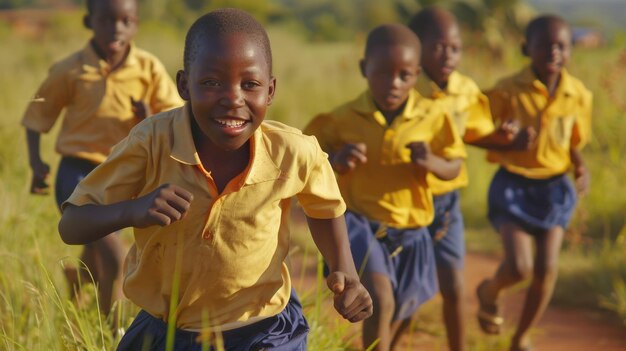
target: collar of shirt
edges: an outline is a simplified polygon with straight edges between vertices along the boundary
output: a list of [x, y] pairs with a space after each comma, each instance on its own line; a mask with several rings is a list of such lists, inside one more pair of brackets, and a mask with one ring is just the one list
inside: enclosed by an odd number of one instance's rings
[[[110, 65], [97, 54], [90, 40], [83, 50], [82, 59], [83, 63], [82, 67], [85, 72], [97, 72], [105, 76], [110, 73]], [[116, 69], [116, 72], [124, 68], [132, 67], [138, 65], [139, 63], [136, 53], [136, 49], [135, 44], [131, 42], [129, 53], [120, 67]]]
[[[532, 69], [533, 68], [529, 65], [522, 70], [515, 78], [516, 83], [522, 86], [531, 86], [535, 90], [547, 97], [549, 96], [546, 86], [537, 77]], [[572, 81], [572, 78], [564, 67], [561, 71], [561, 77], [554, 95], [554, 97], [560, 96], [571, 97], [577, 95], [577, 92]]]
[[[366, 118], [370, 118], [383, 127], [389, 127], [384, 116], [383, 115], [376, 105], [370, 90], [369, 89], [363, 93], [353, 102], [351, 107], [356, 113], [365, 117]], [[421, 96], [419, 94], [415, 89], [410, 89], [408, 97], [405, 106], [401, 114], [396, 117], [397, 120], [399, 117], [406, 120], [414, 118], [422, 112], [417, 103], [416, 103]]]
[[[201, 163], [199, 156], [195, 147], [191, 130], [191, 122], [190, 105], [186, 103], [181, 112], [176, 116], [173, 124], [172, 145], [170, 157], [181, 163], [191, 165], [200, 165]], [[251, 164], [243, 183], [248, 185], [279, 179], [282, 173], [270, 156], [263, 140], [262, 125], [254, 133], [251, 139]]]
[[442, 98], [448, 95], [459, 95], [463, 93], [462, 89], [463, 85], [461, 81], [461, 75], [457, 72], [453, 70], [448, 79], [448, 83], [445, 89], [441, 89], [425, 72], [419, 75], [415, 86], [416, 90], [423, 96], [432, 99]]

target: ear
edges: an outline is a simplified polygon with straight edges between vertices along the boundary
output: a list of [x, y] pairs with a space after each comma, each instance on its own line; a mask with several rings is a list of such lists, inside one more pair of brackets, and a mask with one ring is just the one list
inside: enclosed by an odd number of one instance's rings
[[272, 103], [276, 88], [276, 79], [275, 77], [271, 77], [268, 89], [267, 104], [267, 106], [270, 106]]
[[365, 70], [366, 62], [364, 58], [359, 61], [359, 66], [361, 74], [364, 78], [366, 78], [366, 74]]
[[177, 72], [176, 79], [176, 84], [178, 92], [181, 98], [185, 101], [190, 101], [190, 97], [188, 85], [188, 79], [187, 74], [184, 70], [180, 70]]
[[88, 29], [92, 29], [91, 18], [90, 14], [86, 14], [83, 18], [83, 26]]
[[527, 57], [528, 55], [528, 51], [527, 42], [523, 42], [521, 46], [521, 51], [523, 55]]

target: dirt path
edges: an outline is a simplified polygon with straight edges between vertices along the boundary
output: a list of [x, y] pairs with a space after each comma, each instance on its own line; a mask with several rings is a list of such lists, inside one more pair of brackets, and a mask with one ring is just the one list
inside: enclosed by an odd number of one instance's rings
[[[605, 315], [597, 312], [584, 310], [550, 306], [533, 332], [535, 351], [589, 351], [593, 350], [612, 351], [626, 351], [626, 329], [618, 326]], [[467, 287], [465, 293], [467, 304], [468, 339], [485, 338], [494, 338], [482, 335], [479, 331], [475, 316], [478, 306], [474, 293], [474, 289], [483, 278], [493, 273], [498, 263], [497, 258], [476, 254], [468, 254], [465, 275]], [[403, 338], [399, 350], [447, 350], [443, 328], [438, 326], [436, 332], [420, 332], [420, 328], [409, 336]], [[506, 320], [504, 333], [512, 333], [524, 300], [524, 290], [508, 293], [503, 300], [503, 314]], [[307, 261], [304, 276], [300, 276], [302, 264], [297, 257], [293, 259], [294, 284], [297, 289], [313, 289], [315, 285], [315, 266], [313, 261]], [[433, 320], [440, 325], [439, 315], [441, 300], [437, 297], [422, 308], [419, 314], [433, 314], [437, 316], [425, 316], [427, 326], [429, 330]], [[506, 351], [501, 340], [485, 343], [493, 346], [482, 346], [481, 350], [485, 349], [489, 351]], [[354, 329], [355, 334], [359, 332], [360, 326], [356, 325]]]

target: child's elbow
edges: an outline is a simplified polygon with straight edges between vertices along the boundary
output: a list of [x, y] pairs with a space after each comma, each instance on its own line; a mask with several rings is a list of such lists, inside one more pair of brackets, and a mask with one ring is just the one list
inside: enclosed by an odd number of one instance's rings
[[63, 242], [69, 245], [73, 245], [82, 244], [78, 241], [78, 237], [79, 236], [75, 235], [75, 231], [73, 227], [74, 222], [71, 218], [71, 214], [72, 210], [71, 207], [67, 207], [63, 213], [58, 225], [58, 231]]

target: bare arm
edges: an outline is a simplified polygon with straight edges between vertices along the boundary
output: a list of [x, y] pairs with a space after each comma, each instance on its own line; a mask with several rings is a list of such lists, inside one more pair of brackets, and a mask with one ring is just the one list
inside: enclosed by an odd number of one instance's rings
[[313, 238], [325, 261], [329, 267], [330, 273], [327, 279], [327, 285], [334, 294], [334, 307], [343, 317], [351, 322], [357, 322], [372, 315], [372, 301], [369, 294], [360, 282], [353, 260], [349, 244], [345, 220], [343, 216], [332, 219], [315, 219], [307, 216], [307, 221]]
[[407, 145], [407, 146], [411, 151], [411, 160], [415, 165], [424, 169], [429, 172], [433, 173], [436, 177], [442, 180], [451, 180], [457, 177], [460, 172], [463, 160], [459, 158], [449, 160], [432, 153], [427, 143], [423, 142], [414, 142]]
[[577, 191], [580, 196], [584, 195], [588, 192], [590, 184], [590, 175], [579, 150], [572, 148], [570, 150], [570, 156], [573, 167], [575, 182]]
[[46, 182], [50, 169], [49, 165], [43, 162], [40, 156], [40, 133], [27, 128], [26, 133], [27, 144], [29, 159], [29, 165], [33, 173], [31, 183], [30, 192], [34, 194], [46, 194], [48, 190], [49, 186]]
[[109, 205], [86, 205], [80, 206], [68, 205], [64, 210], [58, 227], [62, 240], [68, 244], [86, 244], [97, 240], [115, 231], [128, 227], [137, 227], [141, 228], [153, 225], [165, 226], [183, 218], [188, 209], [193, 198], [192, 194], [178, 186], [165, 184], [148, 194], [136, 199], [128, 200]]

